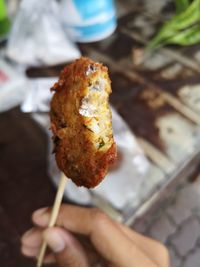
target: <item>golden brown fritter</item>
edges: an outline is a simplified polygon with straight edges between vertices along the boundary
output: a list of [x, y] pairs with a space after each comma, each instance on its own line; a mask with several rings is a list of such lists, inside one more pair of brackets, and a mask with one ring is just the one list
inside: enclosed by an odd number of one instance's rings
[[99, 184], [106, 175], [109, 165], [115, 161], [116, 157], [116, 145], [113, 138], [111, 117], [111, 113], [108, 101], [111, 90], [110, 81], [106, 67], [87, 58], [82, 57], [66, 67], [62, 71], [58, 82], [53, 86], [52, 90], [55, 91], [51, 103], [51, 109], [50, 113], [51, 123], [51, 128], [53, 132], [53, 138], [55, 146], [54, 150], [57, 163], [60, 169], [79, 186], [84, 186], [88, 188], [94, 187]]

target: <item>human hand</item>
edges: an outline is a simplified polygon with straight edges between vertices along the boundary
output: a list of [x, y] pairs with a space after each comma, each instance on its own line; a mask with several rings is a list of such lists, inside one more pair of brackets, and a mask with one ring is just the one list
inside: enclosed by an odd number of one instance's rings
[[48, 245], [50, 250], [45, 257], [44, 262], [49, 263], [57, 262], [62, 267], [87, 267], [92, 266], [98, 262], [102, 262], [110, 267], [169, 267], [169, 261], [167, 249], [163, 245], [158, 242], [139, 234], [125, 226], [114, 221], [97, 209], [93, 208], [85, 208], [68, 205], [62, 205], [60, 211], [55, 227], [44, 229], [48, 224], [50, 216], [50, 208], [41, 209], [34, 212], [32, 217], [35, 227], [24, 234], [22, 238], [22, 245], [21, 249], [23, 254], [30, 257], [37, 257], [42, 241], [43, 237]]

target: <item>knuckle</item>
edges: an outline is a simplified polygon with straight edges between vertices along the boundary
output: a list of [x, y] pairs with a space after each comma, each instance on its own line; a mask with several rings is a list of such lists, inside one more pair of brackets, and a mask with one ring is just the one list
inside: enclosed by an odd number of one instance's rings
[[163, 254], [166, 260], [169, 261], [169, 252], [167, 248], [163, 245], [162, 251], [163, 249]]
[[165, 245], [159, 243], [158, 250], [158, 255], [160, 255], [160, 257], [164, 263], [165, 262], [168, 263], [169, 261], [169, 254], [168, 250]]
[[92, 215], [95, 225], [97, 224], [100, 225], [109, 223], [112, 220], [107, 216], [109, 215], [107, 215], [98, 209], [96, 208], [94, 208], [92, 212]]

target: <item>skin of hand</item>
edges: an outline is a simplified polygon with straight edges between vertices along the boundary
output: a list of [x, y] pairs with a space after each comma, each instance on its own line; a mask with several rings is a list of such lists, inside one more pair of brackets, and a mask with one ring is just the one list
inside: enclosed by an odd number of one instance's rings
[[51, 209], [47, 208], [39, 209], [33, 213], [32, 218], [35, 227], [26, 232], [22, 237], [22, 243], [21, 250], [24, 255], [31, 257], [37, 257], [43, 238], [45, 239], [50, 249], [45, 257], [44, 262], [49, 263], [57, 262], [60, 267], [86, 267], [93, 266], [97, 263], [101, 262], [103, 266], [116, 267], [169, 267], [169, 259], [168, 252], [165, 246], [156, 241], [139, 234], [127, 227], [119, 223], [114, 221], [96, 208], [86, 208], [69, 205], [62, 205], [59, 214], [56, 225], [57, 226], [44, 230], [48, 225]]

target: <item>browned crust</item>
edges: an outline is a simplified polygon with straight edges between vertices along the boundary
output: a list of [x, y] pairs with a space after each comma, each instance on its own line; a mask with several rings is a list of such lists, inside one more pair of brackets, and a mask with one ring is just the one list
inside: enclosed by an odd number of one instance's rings
[[89, 81], [89, 76], [86, 76], [86, 72], [89, 65], [92, 65], [97, 67], [100, 71], [108, 73], [108, 68], [100, 63], [95, 62], [86, 57], [82, 57], [79, 59], [75, 60], [75, 62], [65, 67], [61, 72], [59, 79], [60, 80], [56, 83], [54, 85], [51, 89], [51, 91], [67, 90], [66, 89], [66, 88], [70, 88], [74, 82], [75, 83], [77, 80], [88, 81]]
[[117, 152], [115, 143], [113, 143], [113, 144], [106, 153], [96, 158], [96, 160], [90, 159], [88, 159], [85, 163], [84, 161], [85, 167], [82, 171], [78, 176], [73, 175], [73, 171], [72, 170], [71, 172], [69, 167], [70, 163], [67, 164], [65, 158], [63, 158], [64, 154], [62, 152], [58, 153], [56, 153], [56, 159], [59, 169], [60, 169], [64, 172], [67, 177], [70, 177], [77, 186], [83, 186], [89, 188], [93, 188], [96, 186], [103, 180], [107, 173], [108, 169], [109, 166], [115, 162], [116, 158], [116, 152]]
[[[116, 145], [113, 141], [110, 147], [105, 151], [100, 151], [95, 149], [87, 129], [83, 127], [83, 118], [79, 113], [80, 102], [84, 94], [84, 89], [90, 81], [90, 79], [100, 72], [104, 73], [110, 83], [106, 67], [87, 58], [82, 57], [63, 69], [58, 82], [50, 89], [55, 92], [51, 102], [51, 110], [50, 115], [51, 123], [51, 127], [53, 134], [53, 138], [55, 145], [54, 150], [57, 164], [61, 171], [63, 171], [67, 177], [71, 178], [76, 185], [91, 188], [99, 184], [106, 174], [110, 165], [116, 160]], [[98, 70], [90, 75], [85, 75], [89, 65], [95, 66]], [[72, 121], [71, 125], [66, 125]]]

